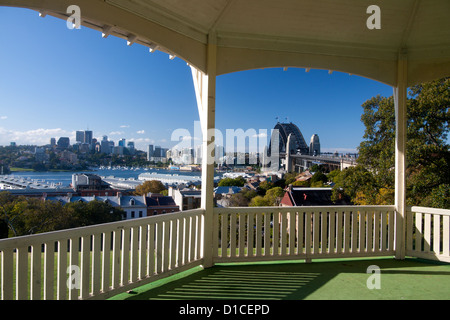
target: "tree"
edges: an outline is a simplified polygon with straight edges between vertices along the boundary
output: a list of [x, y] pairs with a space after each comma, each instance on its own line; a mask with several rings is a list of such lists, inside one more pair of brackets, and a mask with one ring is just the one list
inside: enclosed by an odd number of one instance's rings
[[341, 171], [339, 169], [335, 169], [337, 170], [334, 170], [327, 174], [327, 176], [328, 180], [335, 183], [336, 181], [335, 182], [337, 175], [338, 177]]
[[12, 233], [14, 237], [15, 236], [19, 235], [17, 230], [18, 224], [16, 220], [24, 209], [24, 203], [13, 196], [8, 192], [4, 191], [0, 193], [0, 218]]
[[325, 174], [320, 171], [318, 171], [314, 173], [310, 180], [311, 186], [312, 187], [322, 187], [327, 181], [328, 183], [328, 178]]
[[247, 188], [242, 188], [240, 192], [245, 197], [250, 201], [250, 200], [256, 196], [257, 196], [257, 192], [255, 190], [251, 190]]
[[24, 209], [19, 218], [20, 222], [20, 230], [17, 231], [22, 235], [28, 235], [58, 230], [59, 221], [63, 220], [64, 214], [64, 209], [61, 203], [56, 201], [43, 201], [38, 198], [29, 198], [24, 200]]
[[270, 205], [269, 201], [265, 198], [261, 196], [257, 196], [251, 199], [249, 206], [254, 207], [259, 207], [270, 206]]
[[236, 178], [224, 178], [219, 181], [218, 186], [235, 186], [242, 187], [245, 185], [246, 181], [243, 177], [238, 177]]
[[311, 179], [307, 179], [309, 180], [302, 180], [304, 181], [300, 180], [294, 181], [292, 184], [292, 186], [303, 187], [310, 187], [311, 185]]
[[239, 192], [234, 194], [230, 197], [228, 204], [229, 207], [247, 207], [250, 201], [243, 193]]
[[270, 206], [278, 206], [281, 202], [282, 199], [284, 195], [284, 190], [280, 187], [275, 187], [268, 190], [267, 191], [265, 196], [264, 197], [268, 202]]
[[106, 202], [95, 200], [88, 202], [75, 202], [66, 204], [65, 206], [68, 211], [68, 218], [65, 225], [61, 227], [65, 228], [82, 227], [97, 224], [112, 222], [121, 220], [125, 212], [121, 208], [117, 208]]
[[[333, 187], [332, 198], [334, 202], [344, 199], [348, 201], [351, 201], [356, 204], [375, 204], [373, 196], [377, 194], [377, 190], [376, 181], [372, 173], [363, 166], [358, 164], [357, 166], [348, 168], [341, 171], [340, 175], [335, 178], [335, 186]], [[364, 196], [364, 199], [359, 199]]]
[[[450, 77], [410, 87], [408, 92], [407, 109], [407, 131], [406, 160], [407, 200], [409, 205], [425, 205], [430, 202], [441, 207], [449, 208], [445, 201], [441, 202], [435, 201], [438, 194], [445, 194], [446, 186], [450, 185], [450, 148], [447, 140], [449, 131], [450, 115]], [[395, 113], [393, 96], [388, 98], [377, 96], [367, 101], [362, 105], [364, 111], [361, 119], [365, 127], [364, 139], [359, 146], [358, 168], [343, 172], [335, 179], [339, 181], [335, 186], [334, 197], [338, 194], [350, 196], [357, 203], [377, 204], [384, 203], [393, 204], [395, 173], [394, 167], [395, 153]]]
[[290, 184], [291, 184], [296, 181], [296, 177], [298, 176], [298, 173], [294, 172], [289, 172], [284, 175], [285, 184], [286, 186]]
[[264, 196], [268, 190], [274, 187], [274, 183], [270, 182], [271, 181], [263, 180], [259, 185], [258, 190], [258, 194], [261, 194], [259, 195]]
[[135, 194], [140, 195], [145, 195], [149, 193], [160, 193], [164, 190], [166, 189], [166, 188], [163, 183], [158, 180], [149, 180], [147, 181], [146, 181], [142, 184], [136, 187], [135, 192]]

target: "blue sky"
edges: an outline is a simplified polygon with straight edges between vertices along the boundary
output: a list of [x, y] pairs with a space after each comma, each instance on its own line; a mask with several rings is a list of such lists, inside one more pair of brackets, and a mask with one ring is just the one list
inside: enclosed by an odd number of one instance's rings
[[[190, 68], [179, 57], [171, 61], [166, 53], [149, 53], [147, 48], [137, 44], [127, 46], [126, 41], [111, 36], [103, 40], [100, 32], [83, 27], [79, 30], [68, 30], [65, 21], [51, 17], [40, 18], [37, 12], [25, 9], [0, 7], [0, 145], [8, 145], [12, 140], [19, 144], [48, 144], [50, 137], [68, 136], [74, 139], [75, 130], [91, 129], [97, 139], [105, 135], [116, 142], [122, 138], [133, 141], [141, 151], [149, 144], [171, 147], [179, 143], [170, 139], [175, 129], [184, 129], [194, 135], [195, 122], [199, 120]], [[298, 125], [308, 143], [313, 134], [318, 133], [323, 151], [354, 151], [361, 141], [365, 129], [360, 120], [362, 112], [361, 104], [375, 95], [392, 96], [392, 87], [358, 76], [335, 72], [330, 75], [327, 71], [290, 68], [286, 71], [278, 68], [241, 72], [219, 76], [217, 80], [216, 107], [216, 127], [225, 135], [226, 129], [265, 130], [270, 133], [276, 122], [276, 116], [282, 121], [287, 120]]]

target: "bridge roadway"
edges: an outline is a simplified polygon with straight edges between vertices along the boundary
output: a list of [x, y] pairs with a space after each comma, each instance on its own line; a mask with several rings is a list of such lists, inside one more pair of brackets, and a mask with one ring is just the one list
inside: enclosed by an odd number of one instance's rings
[[354, 158], [339, 157], [331, 156], [327, 156], [321, 155], [317, 156], [293, 154], [289, 157], [294, 161], [294, 165], [303, 169], [309, 169], [312, 165], [316, 164], [320, 164], [329, 166], [330, 170], [338, 169], [342, 170], [348, 167], [355, 166], [356, 164], [356, 159]]

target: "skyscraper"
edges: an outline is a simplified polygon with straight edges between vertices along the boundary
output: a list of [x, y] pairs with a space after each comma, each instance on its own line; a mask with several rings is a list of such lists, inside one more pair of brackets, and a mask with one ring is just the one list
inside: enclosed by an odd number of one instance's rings
[[69, 137], [60, 137], [58, 140], [57, 144], [58, 148], [63, 149], [67, 149], [70, 145], [70, 141]]
[[153, 154], [154, 157], [161, 157], [162, 155], [162, 151], [160, 146], [155, 146]]
[[150, 159], [154, 156], [154, 152], [153, 145], [148, 145], [147, 160], [150, 161], [152, 160]]
[[83, 131], [76, 131], [76, 139], [75, 139], [77, 143], [83, 143], [85, 140], [85, 132]]
[[104, 153], [109, 154], [111, 153], [111, 149], [110, 144], [108, 140], [108, 137], [105, 135], [101, 141], [100, 143], [101, 147], [101, 152]]
[[84, 131], [84, 141], [82, 142], [89, 144], [89, 146], [92, 142], [93, 136], [93, 132], [89, 130], [85, 130], [87, 131]]

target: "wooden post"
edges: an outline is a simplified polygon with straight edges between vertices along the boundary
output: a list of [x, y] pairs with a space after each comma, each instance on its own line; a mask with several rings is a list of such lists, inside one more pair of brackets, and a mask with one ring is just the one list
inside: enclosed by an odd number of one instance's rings
[[203, 236], [203, 248], [204, 268], [213, 267], [213, 221], [214, 199], [213, 193], [214, 189], [214, 167], [215, 155], [214, 151], [215, 145], [215, 106], [216, 84], [216, 54], [217, 50], [214, 42], [211, 41], [207, 46], [207, 72], [206, 74], [191, 66], [196, 94], [202, 132], [202, 181], [201, 208], [205, 210], [203, 226], [204, 233]]
[[395, 193], [396, 221], [396, 259], [405, 259], [405, 230], [406, 198], [406, 180], [405, 176], [406, 168], [406, 150], [407, 128], [407, 115], [406, 111], [407, 95], [407, 63], [406, 54], [400, 54], [398, 61], [397, 78], [397, 85], [394, 89], [395, 113], [396, 125], [395, 148]]

